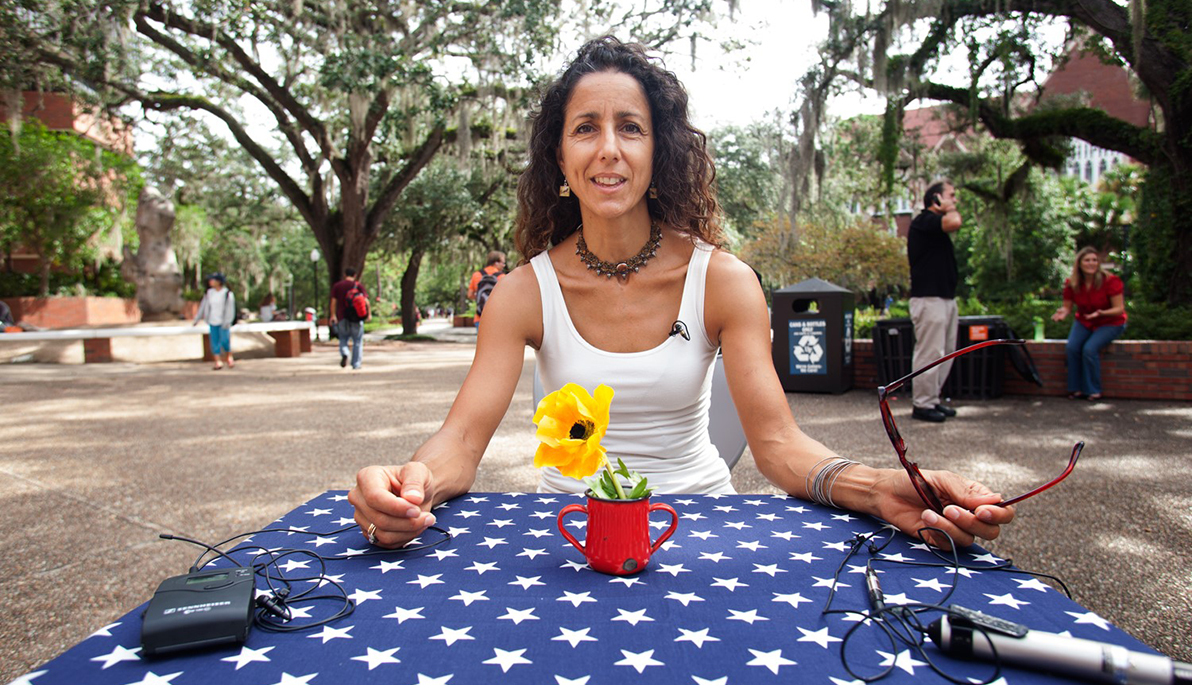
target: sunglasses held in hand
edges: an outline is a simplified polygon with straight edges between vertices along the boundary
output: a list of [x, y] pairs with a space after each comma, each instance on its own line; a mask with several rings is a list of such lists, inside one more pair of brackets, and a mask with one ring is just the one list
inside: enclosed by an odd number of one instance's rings
[[[976, 350], [995, 345], [1025, 345], [1025, 341], [1020, 339], [997, 339], [974, 344], [947, 355], [887, 385], [878, 388], [879, 404], [883, 424], [902, 465], [910, 477], [911, 482], [925, 505], [938, 514], [943, 514], [944, 505], [938, 495], [924, 476], [916, 463], [908, 460], [905, 442], [899, 432], [888, 404], [888, 397], [901, 388], [909, 380], [940, 364]], [[1084, 441], [1075, 444], [1066, 467], [1057, 477], [1025, 493], [999, 502], [996, 506], [1008, 506], [1042, 493], [1065, 479], [1073, 470], [1084, 447]]]

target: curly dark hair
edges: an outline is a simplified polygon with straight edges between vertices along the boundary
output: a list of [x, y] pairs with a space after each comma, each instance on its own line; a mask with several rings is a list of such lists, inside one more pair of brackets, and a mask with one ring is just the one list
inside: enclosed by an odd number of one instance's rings
[[707, 150], [706, 135], [691, 125], [688, 114], [688, 95], [675, 75], [647, 56], [643, 45], [623, 42], [609, 35], [587, 42], [561, 76], [546, 88], [537, 112], [533, 114], [528, 163], [518, 182], [518, 211], [515, 238], [517, 248], [526, 261], [570, 236], [582, 222], [576, 197], [560, 198], [557, 191], [564, 179], [556, 158], [562, 136], [565, 110], [572, 93], [581, 78], [591, 73], [618, 72], [634, 77], [642, 86], [648, 100], [654, 132], [653, 179], [658, 198], [647, 200], [650, 216], [685, 234], [721, 248], [724, 238], [718, 221], [719, 207], [713, 187], [716, 172]]

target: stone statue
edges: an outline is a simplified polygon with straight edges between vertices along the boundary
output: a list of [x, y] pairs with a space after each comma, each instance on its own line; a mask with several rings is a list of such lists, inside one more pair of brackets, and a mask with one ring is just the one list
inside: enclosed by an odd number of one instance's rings
[[142, 321], [161, 321], [181, 318], [183, 305], [182, 292], [183, 279], [171, 243], [171, 231], [175, 218], [174, 206], [155, 188], [146, 185], [139, 197], [135, 221], [140, 246], [135, 254], [126, 246], [121, 276], [136, 283], [138, 305], [142, 313]]

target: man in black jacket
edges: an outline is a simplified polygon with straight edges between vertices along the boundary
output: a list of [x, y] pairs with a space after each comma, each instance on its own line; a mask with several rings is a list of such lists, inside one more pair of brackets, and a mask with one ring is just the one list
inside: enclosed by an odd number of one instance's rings
[[[958, 319], [958, 309], [954, 298], [958, 279], [957, 265], [950, 235], [961, 227], [962, 220], [956, 208], [954, 187], [949, 181], [939, 181], [930, 186], [924, 195], [924, 210], [912, 220], [908, 234], [908, 255], [911, 276], [910, 311], [916, 339], [912, 363], [913, 369], [918, 369], [955, 350]], [[956, 415], [955, 410], [941, 402], [940, 392], [953, 364], [949, 361], [915, 378], [912, 418], [939, 423]]]

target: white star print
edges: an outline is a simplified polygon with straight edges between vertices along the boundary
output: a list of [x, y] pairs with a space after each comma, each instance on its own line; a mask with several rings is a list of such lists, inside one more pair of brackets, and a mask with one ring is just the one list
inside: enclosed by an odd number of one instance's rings
[[674, 578], [680, 573], [692, 572], [689, 570], [684, 568], [684, 564], [677, 564], [673, 565], [665, 564], [660, 564], [657, 570], [658, 573], [670, 573]]
[[573, 648], [577, 647], [580, 642], [589, 641], [597, 641], [597, 638], [588, 635], [590, 628], [584, 628], [580, 630], [572, 630], [564, 627], [560, 627], [561, 633], [557, 636], [551, 638], [552, 641], [567, 641]]
[[342, 629], [338, 629], [328, 625], [324, 625], [319, 633], [308, 635], [308, 639], [321, 639], [324, 645], [332, 639], [353, 639], [349, 632], [355, 626], [348, 626]]
[[335, 521], [335, 525], [339, 527], [350, 525], [355, 523], [355, 519], [347, 517], [341, 517]]
[[548, 503], [554, 503], [558, 501], [556, 497], [536, 497], [536, 502], [545, 504]]
[[686, 512], [680, 514], [680, 518], [683, 519], [693, 520], [694, 521], [701, 520], [707, 517], [702, 514], [695, 512]]
[[476, 510], [461, 510], [458, 515], [462, 518], [469, 518], [473, 517], [480, 516], [480, 512]]
[[314, 608], [312, 604], [304, 607], [290, 607], [290, 615], [291, 619], [302, 618], [310, 618], [311, 616], [310, 611]]
[[562, 601], [571, 602], [574, 607], [579, 607], [580, 603], [591, 602], [597, 602], [597, 600], [590, 597], [591, 593], [590, 591], [579, 593], [573, 593], [568, 591], [564, 591], [564, 596], [557, 598], [557, 601]]
[[748, 649], [756, 657], [745, 665], [766, 667], [776, 676], [782, 666], [796, 665], [797, 662], [787, 659], [781, 656], [781, 649], [768, 652], [763, 652], [758, 650]]
[[485, 664], [499, 665], [503, 672], [507, 673], [512, 666], [522, 664], [532, 664], [531, 660], [525, 659], [522, 655], [528, 650], [524, 649], [509, 651], [503, 650], [499, 648], [494, 648], [494, 657], [483, 662]]
[[770, 513], [760, 514], [756, 516], [757, 521], [758, 520], [774, 521], [779, 519], [778, 515]]
[[139, 661], [140, 657], [137, 653], [141, 651], [140, 647], [130, 650], [120, 645], [116, 645], [112, 651], [107, 654], [90, 658], [91, 661], [103, 662], [102, 669], [106, 669], [117, 663], [124, 661]]
[[415, 685], [446, 685], [454, 675], [452, 674], [436, 677], [427, 676], [421, 673], [417, 673], [418, 681]]
[[791, 560], [805, 562], [809, 564], [816, 560], [822, 560], [822, 558], [817, 556], [810, 552], [802, 553], [796, 553], [792, 552], [790, 555]]
[[553, 512], [545, 511], [537, 511], [530, 515], [537, 518], [541, 519], [552, 518], [556, 516]]
[[834, 584], [838, 588], [842, 588], [851, 587], [851, 585], [836, 581], [832, 578], [822, 578], [813, 576], [815, 582], [812, 587], [827, 587], [831, 588]]
[[457, 629], [441, 626], [440, 628], [441, 632], [437, 635], [431, 637], [432, 640], [443, 640], [447, 646], [452, 646], [456, 641], [471, 640], [476, 639], [468, 634], [472, 626]]
[[782, 594], [780, 593], [771, 593], [774, 594], [773, 602], [785, 602], [789, 604], [794, 608], [797, 609], [800, 603], [810, 603], [812, 600], [805, 598], [799, 593]]
[[743, 522], [726, 522], [724, 527], [732, 528], [739, 531], [745, 528], [749, 528], [753, 527], [746, 523], [742, 521]]
[[280, 681], [274, 685], [308, 685], [313, 678], [317, 676], [317, 672], [301, 676], [293, 676], [283, 671]]
[[271, 660], [264, 655], [275, 648], [272, 646], [265, 647], [259, 650], [255, 650], [243, 645], [240, 654], [236, 656], [222, 658], [221, 661], [234, 663], [237, 671], [244, 666], [252, 662], [268, 662]]
[[714, 538], [719, 537], [710, 531], [692, 531], [689, 533], [689, 537], [694, 537], [702, 539], [706, 541], [710, 538]]
[[879, 555], [882, 559], [895, 562], [900, 562], [911, 561], [912, 559], [911, 557], [907, 557], [900, 553], [890, 554], [884, 553]]
[[457, 537], [462, 535], [471, 533], [470, 529], [466, 527], [458, 527], [452, 526], [448, 528], [449, 535], [453, 537]]
[[390, 561], [381, 560], [379, 565], [369, 567], [372, 569], [378, 569], [384, 574], [392, 570], [403, 570], [403, 560], [399, 560], [390, 562]]
[[749, 549], [755, 552], [759, 549], [764, 549], [769, 548], [765, 545], [761, 545], [760, 541], [738, 541], [737, 546], [739, 548]]
[[1109, 631], [1109, 624], [1107, 620], [1092, 612], [1077, 613], [1079, 612], [1064, 611], [1065, 613], [1075, 618], [1075, 623], [1080, 624], [1090, 624], [1095, 625], [1103, 630]]
[[713, 507], [715, 511], [720, 511], [726, 513], [737, 511], [737, 508], [730, 505], [720, 505]]
[[487, 601], [490, 599], [485, 596], [487, 591], [483, 590], [476, 592], [462, 590], [458, 593], [448, 599], [462, 601], [465, 606], [470, 606], [472, 602], [479, 601]]
[[757, 610], [741, 611], [729, 610], [730, 614], [726, 620], [738, 620], [746, 622], [751, 625], [757, 621], [768, 621], [769, 619], [757, 614]]
[[329, 584], [336, 583], [342, 583], [344, 574], [338, 574], [334, 575], [324, 575], [312, 582], [317, 582], [317, 587], [322, 587]]
[[640, 675], [648, 666], [665, 666], [664, 662], [653, 659], [652, 656], [655, 650], [651, 649], [640, 653], [635, 653], [622, 649], [621, 652], [624, 657], [621, 661], [617, 661], [614, 665], [623, 666], [632, 666]]
[[754, 573], [764, 573], [773, 578], [778, 573], [787, 573], [785, 569], [778, 568], [777, 564], [764, 565], [758, 564], [752, 564], [755, 566]]
[[179, 672], [160, 676], [149, 670], [143, 677], [142, 680], [132, 683], [128, 685], [170, 685], [175, 678], [183, 673]]
[[329, 515], [333, 512], [331, 509], [320, 509], [322, 508], [304, 512], [308, 515], [314, 516]]
[[527, 557], [532, 560], [537, 556], [542, 555], [548, 554], [545, 549], [535, 549], [523, 548], [523, 551], [515, 556], [522, 557]]
[[686, 506], [694, 505], [696, 503], [695, 500], [684, 498], [686, 499], [680, 499], [676, 500], [676, 503]]
[[799, 538], [802, 537], [790, 531], [775, 531], [771, 532], [771, 537], [780, 538], [789, 541], [795, 538]]
[[546, 529], [531, 529], [522, 535], [528, 536], [532, 536], [538, 538], [551, 535], [550, 531]]
[[916, 588], [927, 588], [942, 592], [946, 588], [952, 587], [949, 585], [941, 584], [937, 578], [932, 578], [927, 580], [916, 578], [911, 578], [916, 584]]
[[426, 619], [421, 613], [425, 607], [419, 607], [412, 609], [406, 609], [396, 605], [394, 612], [386, 615], [382, 618], [394, 618], [398, 620], [399, 625], [403, 623], [407, 620], [416, 619]]
[[516, 576], [516, 580], [506, 583], [510, 585], [517, 585], [521, 586], [523, 590], [527, 590], [533, 586], [542, 586], [546, 584], [540, 581], [541, 576], [535, 576], [531, 578]]
[[485, 525], [495, 526], [499, 528], [502, 528], [507, 526], [514, 525], [512, 519], [494, 519], [494, 520]]
[[1002, 605], [1009, 606], [1017, 610], [1022, 605], [1029, 605], [1030, 602], [1016, 599], [1010, 592], [1002, 595], [996, 595], [988, 593], [982, 593], [991, 600], [990, 605]]
[[700, 560], [710, 560], [718, 563], [723, 560], [731, 560], [732, 558], [725, 555], [721, 552], [709, 553], [711, 552], [700, 552]]
[[663, 598], [668, 599], [672, 599], [681, 602], [685, 608], [691, 602], [703, 602], [705, 600], [694, 593], [680, 593], [671, 591]]
[[478, 575], [482, 575], [488, 571], [497, 571], [501, 570], [497, 566], [496, 562], [482, 562], [476, 561], [470, 566], [465, 568], [464, 570], [476, 571]]
[[578, 562], [571, 560], [566, 560], [559, 568], [568, 568], [573, 570], [577, 572], [588, 568], [588, 565], [585, 563]]
[[802, 524], [804, 528], [813, 529], [817, 531], [821, 531], [828, 527], [827, 525], [821, 522], [816, 521], [812, 522], [805, 522]]
[[114, 622], [103, 627], [97, 630], [87, 637], [95, 637], [100, 636], [111, 637], [111, 629], [121, 625], [121, 622]]
[[838, 542], [824, 542], [822, 546], [826, 549], [831, 549], [835, 551], [844, 552], [848, 550], [850, 543], [843, 541]]
[[827, 650], [829, 643], [836, 642], [841, 642], [842, 640], [828, 634], [828, 628], [825, 627], [813, 632], [798, 626], [798, 630], [804, 635], [798, 639], [797, 642], [814, 642]]
[[614, 621], [625, 621], [635, 626], [640, 622], [653, 622], [654, 619], [646, 615], [646, 609], [631, 612], [623, 609], [618, 608], [619, 615], [611, 620]]
[[761, 506], [765, 504], [763, 500], [754, 499], [752, 500], [745, 500], [744, 504], [748, 504], [754, 506]]
[[478, 544], [481, 546], [486, 546], [490, 549], [494, 549], [496, 545], [508, 544], [504, 538], [492, 538], [486, 537], [484, 541]]
[[681, 634], [679, 637], [675, 638], [674, 642], [687, 641], [691, 642], [701, 649], [704, 642], [713, 641], [720, 641], [720, 639], [709, 635], [709, 627], [698, 631], [687, 630], [682, 628], [678, 628]]
[[366, 654], [358, 656], [352, 657], [352, 660], [362, 661], [368, 663], [369, 672], [380, 665], [400, 663], [400, 660], [394, 657], [393, 654], [400, 650], [400, 646], [387, 650], [381, 651], [368, 646]]
[[714, 680], [701, 678], [698, 676], [692, 675], [693, 681], [698, 685], [727, 685], [727, 676], [723, 676]]
[[645, 585], [646, 583], [636, 576], [617, 576], [609, 579], [609, 583], [622, 583], [627, 587], [631, 587], [637, 584], [641, 584]]
[[805, 507], [800, 505], [801, 506], [788, 506], [784, 508], [788, 511], [799, 513], [805, 513], [810, 510]]
[[1000, 564], [1003, 560], [986, 551], [986, 553], [982, 555], [973, 555], [973, 562], [982, 562], [992, 564]]
[[458, 552], [453, 549], [441, 549], [431, 552], [428, 556], [436, 557], [436, 560], [441, 561], [448, 558], [458, 557]]
[[520, 508], [520, 504], [514, 503], [503, 503], [505, 504], [498, 505], [497, 509], [498, 508], [502, 509], [507, 511]]
[[382, 599], [380, 594], [381, 590], [365, 591], [367, 590], [358, 589], [349, 595], [349, 599], [353, 600], [358, 605], [369, 600], [377, 600]]
[[520, 625], [521, 622], [527, 620], [539, 620], [539, 617], [533, 615], [534, 607], [528, 609], [520, 610], [506, 607], [507, 613], [497, 618], [500, 619], [512, 620], [515, 625]]
[[848, 514], [833, 514], [832, 517], [834, 520], [838, 520], [846, 522], [850, 522], [856, 519]]
[[738, 578], [724, 579], [714, 577], [714, 581], [711, 586], [714, 587], [723, 587], [727, 589], [731, 592], [740, 587], [749, 587], [749, 585], [738, 581]]
[[878, 650], [875, 650], [883, 659], [881, 666], [893, 666], [902, 670], [913, 676], [915, 667], [928, 665], [926, 663], [913, 659], [909, 650], [903, 650], [896, 657], [892, 654]]
[[905, 605], [914, 603], [914, 601], [908, 598], [905, 593], [898, 593], [894, 594], [886, 594], [884, 598], [887, 605]]
[[1041, 582], [1038, 578], [1022, 579], [1014, 578], [1013, 580], [1019, 585], [1019, 589], [1030, 589], [1042, 592], [1046, 592], [1051, 588], [1047, 585]]
[[306, 540], [306, 544], [314, 544], [318, 548], [324, 545], [336, 544], [337, 536], [317, 536], [310, 540]]
[[442, 584], [445, 582], [440, 579], [443, 574], [436, 574], [432, 576], [428, 576], [420, 574], [416, 580], [407, 581], [407, 584], [416, 584], [420, 585], [420, 588], [425, 589], [428, 585], [437, 584]]
[[586, 685], [591, 677], [587, 675], [574, 679], [571, 679], [555, 674], [556, 685]]

